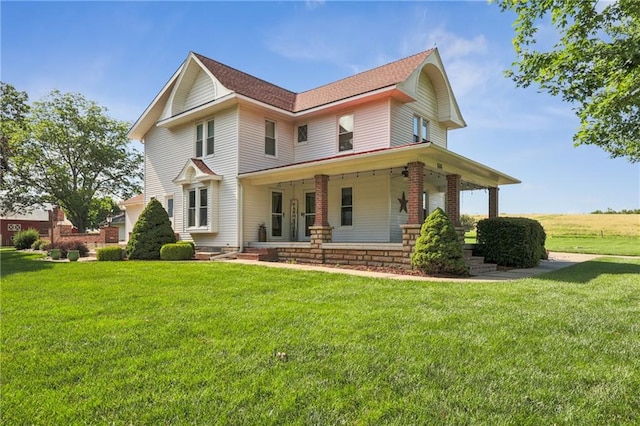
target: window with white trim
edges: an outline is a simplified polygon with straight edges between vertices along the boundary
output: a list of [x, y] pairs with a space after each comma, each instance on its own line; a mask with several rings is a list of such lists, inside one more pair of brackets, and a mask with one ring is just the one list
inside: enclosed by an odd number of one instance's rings
[[265, 155], [276, 156], [276, 122], [269, 120], [265, 120]]
[[191, 228], [198, 227], [207, 227], [209, 222], [209, 211], [208, 188], [193, 188], [188, 190], [187, 198], [188, 202], [187, 209], [187, 227]]
[[353, 193], [351, 187], [341, 188], [341, 226], [352, 226], [353, 222]]
[[429, 121], [426, 119], [417, 115], [413, 115], [413, 141], [416, 143], [420, 142], [424, 143], [429, 141]]
[[354, 117], [354, 114], [347, 114], [339, 117], [338, 122], [338, 148], [339, 152], [353, 150]]
[[[196, 141], [195, 145], [196, 151], [196, 158], [204, 157], [202, 156], [206, 155], [210, 155], [214, 154], [214, 135], [215, 127], [214, 120], [208, 120], [205, 128], [205, 123], [200, 123], [196, 124]], [[206, 137], [204, 136], [206, 131]]]
[[166, 197], [165, 198], [165, 208], [167, 212], [169, 218], [173, 218], [174, 206], [174, 201], [173, 196], [168, 196]]

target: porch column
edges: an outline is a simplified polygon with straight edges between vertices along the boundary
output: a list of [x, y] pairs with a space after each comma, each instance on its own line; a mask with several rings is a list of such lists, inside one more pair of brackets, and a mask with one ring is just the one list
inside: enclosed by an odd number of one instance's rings
[[328, 220], [328, 187], [329, 175], [315, 175], [315, 219], [314, 226], [330, 226]]
[[489, 190], [489, 218], [498, 217], [499, 213], [498, 202], [498, 196], [499, 188], [497, 187], [490, 187]]
[[411, 162], [407, 164], [409, 174], [408, 187], [408, 201], [407, 205], [408, 209], [408, 217], [407, 224], [421, 224], [424, 220], [423, 214], [424, 168], [424, 163], [420, 162]]
[[447, 175], [446, 213], [457, 228], [460, 226], [460, 198], [461, 176], [456, 174]]

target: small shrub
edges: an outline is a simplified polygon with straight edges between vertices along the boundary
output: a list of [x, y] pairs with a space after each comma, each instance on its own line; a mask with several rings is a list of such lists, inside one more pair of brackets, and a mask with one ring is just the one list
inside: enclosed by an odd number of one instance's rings
[[124, 256], [124, 251], [121, 247], [115, 246], [108, 246], [110, 247], [105, 247], [96, 251], [97, 261], [119, 261], [123, 260]]
[[436, 208], [426, 219], [422, 226], [420, 236], [416, 241], [413, 254], [411, 256], [411, 262], [414, 267], [428, 274], [451, 274], [464, 276], [469, 274], [469, 269], [465, 261], [462, 246], [459, 241], [458, 236], [453, 223], [442, 209]]
[[61, 250], [61, 258], [66, 258], [69, 250], [78, 250], [81, 257], [85, 257], [89, 252], [89, 250], [85, 243], [79, 240], [72, 239], [70, 240], [64, 240], [55, 242], [53, 247]]
[[176, 241], [177, 244], [184, 244], [189, 245], [191, 246], [194, 253], [195, 253], [195, 243], [191, 241]]
[[59, 260], [61, 257], [61, 250], [56, 248], [54, 248], [50, 250], [50, 255], [53, 260]]
[[130, 240], [127, 245], [127, 254], [130, 259], [155, 260], [161, 258], [160, 253], [161, 247], [168, 243], [175, 243], [176, 239], [168, 214], [157, 199], [152, 198], [140, 215], [133, 229]]
[[160, 250], [160, 256], [162, 260], [190, 260], [193, 256], [193, 249], [190, 244], [178, 243], [170, 243], [162, 246]]
[[79, 259], [80, 255], [79, 250], [68, 250], [67, 252], [67, 256], [68, 260], [72, 261], [76, 261]]
[[13, 237], [14, 245], [17, 250], [22, 250], [31, 248], [34, 243], [39, 239], [39, 231], [33, 228], [29, 228], [29, 229], [15, 233]]
[[34, 250], [47, 250], [49, 246], [49, 241], [44, 239], [37, 239], [30, 247]]

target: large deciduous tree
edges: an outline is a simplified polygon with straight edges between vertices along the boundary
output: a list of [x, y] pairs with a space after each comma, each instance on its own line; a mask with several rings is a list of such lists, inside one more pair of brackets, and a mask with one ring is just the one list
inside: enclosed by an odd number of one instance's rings
[[28, 126], [27, 117], [29, 110], [27, 93], [16, 90], [12, 85], [0, 81], [0, 196], [0, 213], [5, 214], [18, 210], [22, 210], [33, 202], [28, 192], [20, 193], [12, 193], [10, 197], [6, 196], [9, 188], [15, 188], [15, 177], [12, 173], [14, 156], [17, 147], [25, 136]]
[[[521, 88], [536, 83], [542, 90], [554, 95], [560, 95], [564, 101], [572, 103], [580, 120], [580, 126], [574, 137], [575, 145], [589, 144], [598, 146], [608, 152], [611, 157], [625, 157], [632, 162], [640, 162], [640, 53], [640, 0], [619, 0], [611, 2], [601, 2], [590, 0], [494, 0], [503, 11], [516, 12], [514, 46], [518, 58], [507, 73]], [[554, 28], [558, 31], [559, 39], [549, 51], [536, 50], [536, 38], [540, 27], [549, 15]]]
[[29, 131], [13, 154], [13, 171], [16, 187], [7, 189], [18, 193], [29, 193], [35, 195], [40, 203], [47, 202], [58, 204], [66, 212], [68, 219], [82, 232], [86, 230], [93, 199], [108, 196], [124, 199], [140, 191], [142, 158], [140, 154], [131, 148], [127, 136], [128, 124], [108, 117], [105, 109], [75, 93], [62, 93], [55, 90], [42, 100], [33, 104], [29, 117]]

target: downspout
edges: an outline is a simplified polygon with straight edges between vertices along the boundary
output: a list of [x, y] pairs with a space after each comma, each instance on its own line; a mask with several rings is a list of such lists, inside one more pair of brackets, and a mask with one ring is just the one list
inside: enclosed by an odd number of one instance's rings
[[244, 251], [243, 242], [243, 187], [242, 183], [237, 176], [238, 190], [238, 207], [237, 205], [238, 216], [237, 220], [238, 220], [237, 230], [238, 242], [238, 252], [241, 253]]

